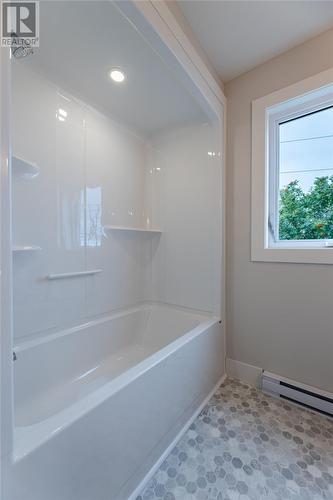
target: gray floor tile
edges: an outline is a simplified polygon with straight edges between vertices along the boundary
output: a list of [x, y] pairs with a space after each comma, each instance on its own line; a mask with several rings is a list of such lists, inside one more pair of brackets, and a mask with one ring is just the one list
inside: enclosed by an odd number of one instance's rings
[[252, 387], [233, 379], [228, 379], [218, 390], [148, 484], [137, 500], [159, 499], [168, 500], [182, 499], [189, 500], [320, 500], [333, 500], [333, 421], [315, 413], [306, 411], [284, 401], [268, 397]]

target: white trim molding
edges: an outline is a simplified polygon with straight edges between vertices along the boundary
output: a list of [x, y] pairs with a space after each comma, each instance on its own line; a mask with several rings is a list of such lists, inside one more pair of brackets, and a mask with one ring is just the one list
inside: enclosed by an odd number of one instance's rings
[[257, 388], [260, 388], [261, 383], [262, 369], [256, 366], [252, 365], [239, 361], [227, 358], [226, 363], [226, 371], [227, 375], [233, 378], [238, 379], [251, 385]]
[[272, 243], [269, 233], [270, 202], [269, 197], [269, 167], [271, 160], [272, 152], [269, 147], [271, 143], [270, 139], [272, 114], [280, 114], [300, 106], [306, 108], [313, 105], [315, 99], [323, 101], [333, 94], [333, 68], [323, 72], [256, 100], [252, 102], [252, 181], [251, 204], [251, 261], [257, 261], [303, 263], [333, 264], [333, 249], [331, 245], [325, 246], [324, 241], [321, 247], [305, 242], [292, 242], [277, 244]]
[[220, 81], [217, 80], [217, 74], [212, 74], [213, 68], [211, 69], [201, 55], [196, 49], [196, 47], [187, 33], [183, 30], [183, 26], [179, 22], [177, 17], [175, 14], [175, 8], [171, 9], [170, 2], [160, 1], [162, 0], [150, 0], [152, 4], [162, 18], [167, 24], [169, 28], [192, 62], [193, 67], [195, 67], [202, 77], [207, 83], [219, 101], [225, 104], [226, 100]]

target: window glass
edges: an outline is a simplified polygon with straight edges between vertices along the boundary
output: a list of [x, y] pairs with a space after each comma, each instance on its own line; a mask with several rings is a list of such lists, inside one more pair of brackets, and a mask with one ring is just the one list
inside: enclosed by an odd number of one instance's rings
[[333, 107], [329, 107], [279, 124], [279, 240], [302, 240], [333, 239]]

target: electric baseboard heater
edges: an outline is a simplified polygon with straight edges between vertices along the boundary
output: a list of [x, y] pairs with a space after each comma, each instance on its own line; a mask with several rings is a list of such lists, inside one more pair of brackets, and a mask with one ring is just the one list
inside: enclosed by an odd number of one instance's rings
[[309, 409], [321, 412], [333, 418], [333, 394], [321, 390], [274, 374], [263, 370], [262, 379], [262, 390], [263, 392], [272, 396], [288, 400], [301, 405]]

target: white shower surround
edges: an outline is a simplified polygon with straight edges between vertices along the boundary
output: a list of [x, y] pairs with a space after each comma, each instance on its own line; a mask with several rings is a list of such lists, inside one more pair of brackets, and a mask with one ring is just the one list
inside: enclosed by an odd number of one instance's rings
[[[41, 250], [36, 254], [15, 254], [13, 274], [14, 316], [14, 333], [15, 345], [28, 337], [43, 336], [50, 330], [72, 326], [79, 322], [148, 300], [155, 300], [220, 314], [221, 298], [219, 273], [220, 263], [220, 195], [210, 195], [217, 192], [220, 179], [220, 158], [207, 156], [207, 151], [217, 151], [219, 126], [208, 123], [192, 125], [146, 140], [83, 103], [39, 74], [15, 61], [13, 69], [13, 151], [15, 157], [28, 159], [38, 166], [39, 176], [29, 179], [15, 170], [12, 177], [13, 193], [13, 240], [15, 247], [29, 245]], [[65, 281], [49, 282], [47, 276], [85, 273], [90, 270], [103, 270], [97, 274]], [[65, 122], [54, 118], [59, 109], [67, 112]], [[137, 234], [112, 230], [119, 227], [139, 230]], [[26, 103], [26, 88], [31, 89], [30, 98]], [[91, 226], [87, 222], [91, 216], [96, 218]]]
[[[128, 498], [200, 406], [224, 372], [224, 341], [222, 327], [213, 313], [223, 311], [223, 285], [221, 294], [219, 279], [214, 282], [207, 301], [210, 305], [205, 313], [187, 310], [186, 306], [198, 309], [206, 295], [200, 289], [200, 272], [197, 284], [189, 280], [189, 294], [179, 293], [181, 307], [171, 308], [167, 305], [143, 306], [142, 301], [153, 296], [165, 302], [178, 290], [172, 279], [161, 286], [161, 279], [154, 279], [154, 265], [157, 270], [159, 260], [165, 258], [162, 248], [154, 247], [154, 240], [144, 236], [144, 264], [149, 256], [152, 266], [148, 285], [145, 277], [138, 288], [145, 290], [133, 310], [112, 313], [110, 306], [96, 314], [112, 314], [101, 320], [91, 321], [91, 335], [99, 335], [99, 325], [113, 321], [118, 317], [126, 321], [132, 314], [147, 315], [148, 307], [150, 317], [155, 318], [162, 343], [154, 354], [145, 351], [145, 359], [135, 359], [128, 370], [84, 397], [81, 401], [72, 402], [66, 407], [57, 406], [53, 416], [49, 414], [40, 415], [40, 423], [35, 416], [21, 416], [13, 440], [12, 390], [13, 386], [11, 363], [12, 338], [10, 298], [4, 285], [11, 287], [10, 264], [2, 276], [2, 328], [2, 379], [6, 384], [6, 390], [2, 392], [2, 437], [5, 437], [1, 463], [3, 499], [22, 500], [22, 496], [36, 500], [83, 500], [103, 500]], [[202, 76], [202, 64], [189, 63], [188, 54], [198, 63], [197, 57], [185, 37], [179, 42], [178, 26], [163, 3], [157, 5], [147, 4], [127, 4], [124, 9], [128, 9], [137, 25], [146, 31], [146, 20], [161, 36], [160, 44], [172, 52], [195, 84], [196, 92], [212, 107], [222, 127], [224, 98], [212, 81], [208, 73]], [[60, 342], [75, 337], [74, 330], [59, 330], [59, 326], [70, 328], [80, 320], [89, 319], [89, 315], [84, 318], [70, 318], [61, 325], [48, 325], [39, 331], [32, 329], [29, 334], [16, 337], [17, 354], [23, 366], [25, 355], [35, 355], [52, 336]], [[1, 108], [2, 184], [3, 200], [8, 201], [10, 182], [6, 168], [10, 163], [4, 126], [9, 124], [6, 107]], [[168, 309], [168, 318], [183, 314], [187, 319], [181, 328], [179, 322], [178, 339], [170, 340], [163, 325], [163, 313]], [[10, 220], [4, 215], [2, 206], [2, 236], [5, 242], [2, 246], [2, 265], [11, 261], [8, 244], [16, 243], [10, 239]], [[223, 246], [219, 244], [217, 255], [212, 259], [220, 270], [223, 257]], [[68, 412], [62, 427], [51, 428], [64, 412]], [[1, 85], [2, 102], [7, 102], [8, 94], [4, 79]], [[216, 222], [220, 222], [215, 236], [218, 243], [222, 234], [222, 219], [218, 216]], [[8, 73], [9, 63], [2, 54], [1, 69]], [[176, 270], [171, 267], [164, 270], [164, 278]], [[190, 232], [200, 231], [200, 227], [191, 226]], [[117, 328], [111, 328], [113, 335], [117, 336]], [[24, 388], [23, 377], [20, 383], [20, 390]], [[77, 295], [77, 290], [72, 289], [71, 296]], [[123, 303], [117, 305], [114, 309], [128, 305]], [[184, 273], [191, 277], [185, 265]], [[97, 289], [92, 287], [92, 298]], [[167, 142], [174, 140], [172, 133]], [[164, 23], [170, 24], [166, 31]], [[132, 438], [139, 441], [133, 445]], [[35, 362], [41, 362], [37, 355]]]

